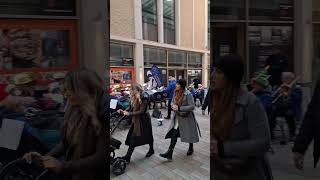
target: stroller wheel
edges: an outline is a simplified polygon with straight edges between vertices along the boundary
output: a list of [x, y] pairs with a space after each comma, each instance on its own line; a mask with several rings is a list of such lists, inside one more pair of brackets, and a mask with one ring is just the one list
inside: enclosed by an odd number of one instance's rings
[[112, 169], [113, 174], [117, 175], [116, 176], [120, 175], [124, 173], [126, 168], [126, 161], [122, 159], [118, 158], [117, 158], [115, 162], [114, 162], [112, 166], [113, 166]]

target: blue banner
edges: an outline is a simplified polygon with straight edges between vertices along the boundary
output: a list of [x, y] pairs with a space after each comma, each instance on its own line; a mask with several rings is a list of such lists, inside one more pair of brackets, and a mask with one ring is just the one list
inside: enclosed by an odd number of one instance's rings
[[157, 87], [161, 87], [162, 85], [162, 74], [160, 69], [155, 65], [153, 65], [151, 69], [152, 76], [153, 76], [157, 83]]

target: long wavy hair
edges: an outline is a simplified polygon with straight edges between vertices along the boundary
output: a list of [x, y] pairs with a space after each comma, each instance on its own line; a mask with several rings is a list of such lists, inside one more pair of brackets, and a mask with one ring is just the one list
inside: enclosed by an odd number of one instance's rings
[[97, 107], [100, 101], [104, 91], [103, 84], [101, 79], [95, 72], [87, 70], [76, 70], [68, 73], [64, 81], [65, 88], [71, 91], [78, 101], [77, 105], [73, 105], [70, 103], [67, 104], [67, 108], [65, 116], [64, 126], [66, 130], [66, 135], [69, 140], [75, 143], [79, 140], [79, 136], [81, 129], [88, 128], [92, 129], [95, 135], [99, 134], [102, 128], [102, 124], [98, 119], [98, 111]]
[[177, 80], [179, 81], [176, 83], [180, 85], [180, 89], [176, 89], [175, 91], [175, 95], [174, 99], [175, 97], [174, 101], [176, 105], [181, 106], [183, 101], [184, 95], [185, 90], [186, 92], [186, 81], [183, 79], [179, 79], [181, 80]]
[[139, 107], [139, 104], [140, 106], [142, 102], [141, 98], [141, 94], [143, 91], [143, 89], [141, 85], [136, 83], [135, 83], [131, 85], [132, 92], [130, 100], [131, 104], [131, 107]]

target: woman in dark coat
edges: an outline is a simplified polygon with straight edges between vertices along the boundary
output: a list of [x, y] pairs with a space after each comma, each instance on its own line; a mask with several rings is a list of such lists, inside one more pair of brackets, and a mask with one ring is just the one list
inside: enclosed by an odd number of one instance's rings
[[160, 156], [169, 160], [172, 160], [172, 156], [175, 145], [179, 136], [182, 142], [189, 143], [189, 148], [187, 154], [188, 156], [193, 154], [193, 143], [199, 142], [198, 130], [199, 130], [198, 124], [195, 118], [194, 111], [195, 106], [193, 97], [191, 93], [186, 89], [186, 80], [180, 79], [177, 83], [172, 108], [174, 112], [174, 116], [173, 116], [169, 130], [165, 138], [171, 138], [171, 142], [168, 150], [165, 154], [160, 154]]
[[[41, 160], [44, 167], [49, 170], [63, 176], [64, 178], [74, 180], [96, 180], [105, 179], [107, 176], [107, 162], [108, 160], [106, 143], [108, 138], [108, 133], [106, 126], [108, 116], [109, 117], [106, 94], [104, 92], [102, 81], [95, 72], [84, 70], [70, 72], [66, 77], [64, 83], [64, 96], [68, 99], [62, 133], [63, 137], [61, 142], [45, 156], [35, 152], [28, 153], [24, 157], [27, 161], [31, 161], [35, 157]], [[60, 161], [60, 157], [64, 157], [65, 161]]]
[[138, 84], [133, 84], [131, 92], [131, 104], [130, 111], [125, 111], [119, 110], [119, 112], [131, 118], [132, 120], [132, 124], [129, 131], [126, 139], [125, 144], [129, 146], [127, 153], [122, 159], [126, 160], [127, 163], [129, 163], [133, 152], [135, 147], [144, 145], [149, 144], [149, 150], [145, 157], [149, 157], [154, 154], [153, 143], [153, 138], [151, 121], [151, 117], [149, 113], [147, 108], [149, 96], [147, 93], [143, 92], [142, 86]]
[[272, 180], [272, 175], [270, 165], [268, 161], [267, 154], [270, 147], [270, 134], [267, 117], [263, 107], [258, 98], [253, 94], [241, 88], [240, 85], [244, 72], [244, 65], [240, 56], [234, 55], [227, 55], [216, 61], [215, 64], [214, 76], [212, 84], [213, 96], [213, 104], [210, 116], [211, 124], [212, 148], [211, 146], [212, 157], [213, 179], [220, 180]]

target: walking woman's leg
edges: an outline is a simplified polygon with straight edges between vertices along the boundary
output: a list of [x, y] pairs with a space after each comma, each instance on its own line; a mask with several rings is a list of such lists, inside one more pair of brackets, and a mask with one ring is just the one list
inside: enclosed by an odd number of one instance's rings
[[173, 151], [177, 141], [177, 136], [178, 130], [174, 129], [172, 131], [172, 136], [169, 148], [167, 152], [163, 154], [160, 154], [160, 156], [169, 160], [172, 160], [172, 157]]
[[149, 144], [149, 150], [147, 154], [146, 153], [146, 157], [149, 157], [153, 155], [154, 153], [153, 142]]
[[189, 156], [193, 154], [193, 143], [189, 143], [189, 148], [187, 154], [187, 156]]
[[129, 146], [127, 153], [125, 156], [119, 158], [126, 160], [125, 161], [128, 163], [130, 163], [130, 160], [133, 153], [135, 147], [131, 146]]

